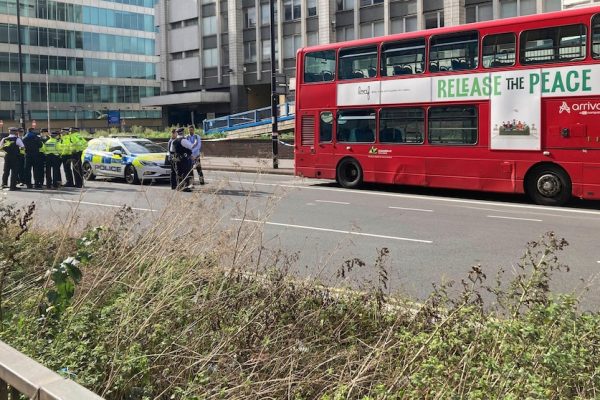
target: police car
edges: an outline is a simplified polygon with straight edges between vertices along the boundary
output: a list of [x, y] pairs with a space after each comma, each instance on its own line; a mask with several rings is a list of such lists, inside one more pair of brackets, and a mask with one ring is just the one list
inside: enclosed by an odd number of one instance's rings
[[167, 152], [164, 147], [147, 139], [139, 138], [106, 138], [102, 137], [90, 140], [86, 149], [82, 155], [82, 163], [85, 179], [92, 180], [97, 176], [116, 177], [125, 178], [126, 182], [132, 184], [137, 184], [141, 181], [169, 179], [171, 170], [166, 161]]

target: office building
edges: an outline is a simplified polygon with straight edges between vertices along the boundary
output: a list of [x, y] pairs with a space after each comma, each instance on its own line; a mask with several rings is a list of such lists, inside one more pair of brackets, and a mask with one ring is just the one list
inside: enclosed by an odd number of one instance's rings
[[[19, 0], [20, 4], [23, 61], [24, 99], [26, 106], [26, 119], [36, 120], [38, 128], [46, 126], [49, 108], [52, 127], [77, 124], [84, 128], [106, 128], [109, 111], [120, 112], [121, 122], [126, 125], [160, 126], [161, 112], [159, 107], [141, 107], [140, 98], [158, 95], [160, 91], [156, 73], [157, 58], [155, 45], [156, 29], [154, 14], [154, 0]], [[0, 0], [0, 118], [6, 126], [14, 125], [20, 114], [20, 98], [17, 35], [17, 0]]]

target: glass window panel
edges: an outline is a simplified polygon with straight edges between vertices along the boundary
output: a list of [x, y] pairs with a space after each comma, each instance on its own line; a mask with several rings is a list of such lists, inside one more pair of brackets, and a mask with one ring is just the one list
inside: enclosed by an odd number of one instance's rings
[[336, 135], [337, 141], [342, 142], [367, 143], [371, 143], [375, 141], [376, 120], [374, 110], [350, 110], [346, 111], [339, 111], [337, 117], [337, 126]]
[[586, 50], [586, 29], [585, 25], [570, 25], [565, 26], [526, 31], [521, 34], [520, 43], [520, 63], [525, 64], [554, 63], [567, 62], [572, 60], [585, 58]]
[[500, 2], [501, 14], [501, 18], [505, 18], [514, 17], [518, 15], [517, 11], [517, 0], [501, 0]]
[[339, 55], [339, 60], [338, 75], [340, 79], [365, 79], [375, 77], [377, 74], [377, 47], [373, 46], [368, 47], [345, 49], [340, 50]]
[[484, 68], [491, 68], [511, 66], [515, 64], [516, 52], [516, 38], [514, 33], [507, 33], [506, 34], [490, 35], [486, 36], [483, 40], [482, 59]]
[[598, 14], [593, 17], [592, 22], [592, 55], [595, 59], [600, 58], [600, 14]]
[[428, 135], [429, 143], [433, 144], [452, 145], [473, 145], [477, 143], [478, 139], [478, 115], [476, 106], [443, 106], [441, 107], [431, 107], [429, 110], [429, 124]]
[[432, 37], [430, 41], [430, 72], [447, 71], [467, 70], [477, 68], [478, 62], [478, 33], [474, 31], [472, 32], [465, 32], [458, 34], [445, 35]]
[[412, 40], [393, 43], [385, 43], [382, 48], [381, 72], [382, 76], [409, 75], [414, 74], [423, 73], [425, 68], [425, 39]]
[[321, 143], [328, 142], [332, 142], [333, 128], [333, 113], [329, 111], [321, 112], [320, 116], [319, 135], [319, 142]]
[[336, 55], [334, 50], [330, 50], [328, 51], [324, 51], [309, 53], [305, 54], [304, 67], [304, 83], [314, 82], [333, 81], [335, 76], [335, 71]]
[[400, 143], [421, 144], [424, 142], [425, 130], [425, 114], [422, 108], [392, 108], [380, 110], [379, 141], [382, 143]]

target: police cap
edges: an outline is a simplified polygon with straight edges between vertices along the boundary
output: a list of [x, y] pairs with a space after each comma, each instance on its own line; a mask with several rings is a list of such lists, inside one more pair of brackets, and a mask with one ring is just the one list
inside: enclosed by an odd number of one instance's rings
[[43, 128], [39, 131], [42, 133], [48, 132], [48, 129], [47, 128]]
[[20, 129], [16, 127], [9, 127], [8, 129], [9, 133], [14, 132], [16, 132]]
[[56, 136], [60, 135], [61, 132], [59, 131], [52, 131], [50, 135], [52, 136]]
[[180, 134], [184, 133], [184, 128], [182, 127], [178, 128], [177, 127], [176, 131], [179, 135]]

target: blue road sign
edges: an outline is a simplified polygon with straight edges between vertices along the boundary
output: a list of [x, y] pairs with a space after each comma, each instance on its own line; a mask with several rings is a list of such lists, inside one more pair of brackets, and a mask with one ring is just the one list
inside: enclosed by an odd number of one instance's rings
[[108, 111], [107, 114], [108, 124], [111, 125], [120, 125], [121, 122], [120, 111]]

